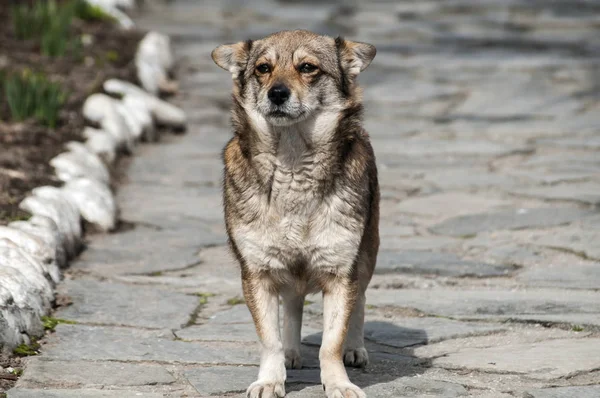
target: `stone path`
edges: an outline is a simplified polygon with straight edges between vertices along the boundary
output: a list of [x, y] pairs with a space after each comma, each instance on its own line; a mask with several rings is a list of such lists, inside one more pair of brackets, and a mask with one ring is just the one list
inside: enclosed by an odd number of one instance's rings
[[[366, 371], [350, 370], [351, 378], [372, 397], [599, 397], [600, 389], [600, 4], [583, 0], [531, 1], [520, 0], [355, 2], [350, 6], [333, 2], [261, 1], [254, 2], [177, 0], [166, 5], [154, 4], [139, 22], [172, 35], [180, 62], [181, 95], [176, 100], [187, 110], [191, 125], [186, 136], [166, 138], [163, 145], [142, 147], [130, 166], [128, 180], [119, 193], [122, 218], [134, 226], [115, 235], [94, 236], [80, 260], [72, 266], [61, 289], [74, 303], [55, 314], [74, 324], [59, 324], [43, 345], [42, 355], [29, 359], [26, 371], [8, 398], [90, 397], [239, 397], [257, 373], [258, 348], [248, 311], [242, 302], [238, 271], [227, 252], [221, 212], [219, 152], [228, 138], [229, 75], [215, 66], [208, 54], [217, 44], [259, 36], [280, 29], [302, 27], [370, 42], [378, 46], [378, 57], [361, 78], [365, 89], [366, 121], [377, 155], [382, 187], [382, 247], [378, 268], [369, 290], [366, 335], [372, 363]], [[319, 296], [306, 303], [304, 369], [289, 372], [287, 389], [289, 397], [323, 397], [318, 378], [317, 359], [321, 310]]]

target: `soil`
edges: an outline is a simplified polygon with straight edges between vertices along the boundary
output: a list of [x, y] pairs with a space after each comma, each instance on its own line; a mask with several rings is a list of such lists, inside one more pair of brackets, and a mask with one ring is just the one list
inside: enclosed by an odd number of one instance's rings
[[12, 387], [16, 381], [16, 380], [22, 369], [22, 358], [17, 357], [13, 356], [9, 356], [1, 352], [0, 353], [0, 398], [2, 393], [6, 391]]
[[[84, 46], [80, 54], [54, 58], [43, 56], [36, 40], [23, 41], [16, 39], [11, 20], [10, 5], [24, 0], [0, 0], [0, 75], [22, 71], [24, 67], [45, 74], [50, 80], [60, 82], [64, 90], [70, 94], [61, 111], [57, 128], [49, 128], [32, 119], [22, 122], [11, 122], [9, 109], [0, 81], [0, 162], [0, 225], [5, 225], [14, 220], [25, 219], [30, 216], [17, 207], [33, 188], [44, 185], [61, 185], [48, 161], [65, 150], [64, 143], [71, 141], [83, 141], [82, 130], [86, 123], [81, 113], [81, 109], [85, 100], [90, 94], [102, 91], [101, 85], [107, 78], [117, 78], [136, 83], [134, 60], [135, 50], [144, 33], [136, 30], [122, 31], [110, 22], [85, 22], [77, 20], [73, 22], [73, 37], [85, 35], [91, 38], [91, 45]], [[6, 397], [4, 393], [14, 385], [24, 364], [23, 359], [0, 351], [0, 398]], [[122, 169], [129, 161], [122, 157], [110, 171], [117, 184], [122, 178]], [[56, 305], [61, 305], [59, 297]]]
[[43, 73], [51, 80], [60, 82], [64, 90], [69, 93], [69, 97], [62, 109], [57, 127], [53, 129], [44, 126], [34, 120], [29, 120], [19, 123], [11, 122], [9, 110], [3, 94], [0, 94], [0, 226], [15, 220], [27, 218], [27, 214], [18, 209], [18, 204], [33, 188], [44, 185], [60, 185], [48, 161], [65, 150], [63, 145], [69, 141], [83, 141], [81, 133], [85, 124], [81, 109], [84, 101], [90, 94], [101, 91], [101, 84], [108, 78], [118, 78], [136, 83], [134, 61], [134, 56], [137, 45], [144, 32], [119, 30], [110, 22], [86, 22], [75, 20], [73, 24], [74, 35], [89, 35], [92, 39], [92, 44], [85, 46], [80, 54], [54, 58], [43, 56], [36, 40], [25, 41], [16, 39], [11, 21], [9, 5], [14, 3], [8, 0], [0, 0], [0, 71], [7, 73], [20, 71], [24, 68]]

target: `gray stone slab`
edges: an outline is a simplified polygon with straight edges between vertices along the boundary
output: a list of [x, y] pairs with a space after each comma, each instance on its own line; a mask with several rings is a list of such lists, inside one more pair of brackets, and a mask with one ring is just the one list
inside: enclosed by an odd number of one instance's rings
[[132, 326], [150, 328], [179, 328], [186, 324], [199, 303], [197, 297], [165, 290], [155, 286], [151, 287], [130, 285], [92, 280], [68, 280], [61, 286], [61, 291], [72, 299], [73, 304], [62, 308], [57, 312], [56, 317], [72, 320], [77, 322], [110, 325]]
[[[385, 398], [412, 397], [460, 397], [469, 396], [468, 392], [464, 387], [459, 384], [443, 381], [434, 380], [417, 377], [404, 377], [388, 382], [369, 383], [365, 386], [360, 383], [368, 397]], [[324, 394], [321, 386], [310, 386], [297, 391], [290, 392], [287, 396], [291, 398], [322, 398]]]
[[569, 397], [578, 398], [596, 398], [600, 396], [600, 385], [592, 385], [590, 386], [559, 387], [553, 388], [536, 389], [526, 390], [527, 398], [571, 398]]
[[476, 348], [467, 348], [455, 353], [450, 353], [442, 357], [433, 360], [433, 365], [453, 369], [469, 369], [487, 372], [507, 372], [525, 374], [528, 378], [548, 380], [566, 377], [580, 373], [594, 370], [600, 368], [600, 339], [588, 338], [580, 339], [561, 339], [529, 344], [504, 345], [500, 347]]
[[575, 183], [538, 187], [524, 188], [511, 190], [511, 192], [520, 195], [548, 200], [556, 200], [573, 201], [596, 205], [600, 204], [600, 184], [595, 182], [584, 182], [580, 183]]
[[[520, 170], [510, 172], [511, 176], [519, 177], [523, 179], [534, 181], [538, 185], [553, 185], [558, 183], [587, 180], [600, 174], [597, 172], [581, 170], [564, 171], [544, 170], [527, 170], [518, 169]], [[511, 192], [525, 192], [524, 195], [528, 196], [528, 190], [532, 188], [503, 187], [504, 190]]]
[[[576, 322], [580, 319], [585, 319], [588, 324], [600, 325], [600, 292], [556, 289], [507, 289], [497, 288], [453, 289], [438, 287], [434, 289], [412, 289], [386, 290], [380, 289], [367, 291], [367, 304], [379, 306], [387, 305], [416, 308], [426, 313], [464, 318], [510, 319], [518, 315], [522, 319], [535, 319], [541, 316], [552, 315], [558, 323], [562, 317], [567, 323]], [[581, 317], [573, 317], [577, 313]]]
[[194, 227], [184, 230], [160, 230], [148, 227], [138, 226], [132, 230], [116, 234], [97, 236], [90, 243], [74, 266], [104, 275], [125, 274], [142, 274], [186, 268], [199, 262], [198, 253], [203, 246], [226, 243], [226, 238], [223, 234], [214, 232], [206, 226], [199, 223]]
[[202, 343], [178, 341], [173, 340], [174, 336], [169, 332], [161, 332], [137, 329], [74, 325], [59, 325], [45, 348], [44, 357], [56, 360], [106, 360], [129, 361], [155, 361], [181, 363], [212, 364], [256, 365], [258, 361], [258, 350], [247, 343], [240, 345], [229, 343]]
[[[432, 317], [414, 318], [406, 317], [381, 320], [366, 318], [364, 335], [366, 339], [376, 343], [401, 348], [425, 344], [430, 344], [445, 340], [471, 336], [484, 335], [505, 330], [503, 326], [489, 323], [473, 322], [462, 322], [449, 319]], [[304, 338], [304, 342], [314, 345], [320, 345], [322, 336], [320, 332]]]
[[467, 214], [480, 213], [500, 207], [507, 207], [511, 202], [499, 199], [458, 192], [445, 192], [426, 196], [422, 196], [412, 197], [404, 200], [399, 203], [396, 208], [397, 211], [426, 216], [434, 216], [447, 218]]
[[600, 137], [596, 136], [582, 136], [578, 137], [572, 137], [550, 138], [543, 138], [536, 141], [536, 143], [549, 146], [568, 148], [585, 149], [600, 149]]
[[600, 289], [600, 264], [586, 264], [584, 265], [578, 264], [574, 261], [573, 263], [553, 263], [545, 264], [545, 266], [529, 267], [519, 273], [517, 279], [525, 283], [530, 286], [543, 287], [554, 287], [578, 289]]
[[[225, 324], [212, 322], [201, 325], [195, 325], [175, 332], [176, 336], [181, 339], [191, 341], [235, 341], [258, 342], [255, 326], [253, 322], [245, 323], [233, 323]], [[303, 335], [312, 334], [319, 331], [309, 326], [303, 326], [302, 331]]]
[[397, 251], [408, 250], [420, 250], [424, 251], [429, 250], [440, 250], [447, 249], [459, 246], [463, 243], [463, 240], [454, 238], [439, 236], [426, 236], [404, 237], [391, 236], [382, 236], [381, 241], [380, 250], [387, 250]]
[[[135, 184], [148, 184], [170, 186], [185, 187], [218, 186], [222, 178], [223, 170], [223, 165], [220, 157], [188, 157], [180, 161], [164, 162], [165, 156], [173, 156], [175, 159], [175, 154], [166, 154], [167, 149], [173, 149], [166, 146], [164, 154], [160, 154], [151, 153], [146, 157], [132, 163], [127, 172], [128, 181]], [[184, 140], [181, 145], [188, 145]], [[164, 155], [162, 156], [152, 156], [154, 155]]]
[[192, 369], [184, 371], [184, 376], [197, 391], [203, 396], [224, 394], [238, 392], [245, 392], [249, 385], [257, 380], [258, 372], [258, 367], [248, 367], [220, 366], [218, 367], [212, 367]]
[[383, 251], [378, 254], [378, 260], [375, 273], [379, 274], [392, 273], [402, 273], [413, 274], [434, 275], [458, 277], [481, 277], [504, 276], [509, 274], [514, 271], [514, 267], [507, 265], [496, 265], [464, 260], [451, 253], [432, 252], [420, 251], [405, 251], [401, 252]]
[[425, 318], [404, 318], [382, 321], [367, 321], [365, 325], [365, 337], [370, 340], [379, 343], [396, 347], [406, 347], [421, 344], [430, 344], [449, 339], [493, 333], [505, 330], [501, 325], [481, 323], [470, 323], [441, 318], [423, 317]]
[[27, 361], [27, 370], [19, 381], [19, 387], [32, 386], [30, 387], [41, 386], [47, 388], [51, 386], [69, 385], [98, 386], [140, 386], [145, 385], [168, 384], [175, 382], [175, 378], [161, 365], [139, 364], [116, 362], [88, 361], [49, 361], [34, 357]]
[[542, 208], [520, 209], [507, 210], [498, 212], [459, 216], [445, 221], [430, 228], [432, 232], [439, 234], [453, 236], [471, 236], [481, 232], [485, 232], [497, 230], [508, 230], [534, 228], [542, 228], [566, 224], [595, 214], [591, 211], [574, 208], [556, 208]]
[[254, 342], [258, 341], [254, 325], [253, 323], [227, 324], [217, 324], [195, 325], [175, 332], [176, 336], [181, 339], [191, 341], [250, 341]]
[[72, 390], [62, 389], [27, 389], [15, 388], [8, 391], [7, 398], [112, 398], [116, 397], [123, 398], [164, 398], [163, 394], [159, 393], [143, 392], [139, 391], [109, 390], [85, 389], [76, 389]]
[[449, 190], [481, 188], [485, 188], [489, 187], [496, 188], [509, 189], [517, 185], [516, 180], [509, 176], [479, 170], [471, 168], [472, 169], [457, 169], [443, 170], [427, 172], [424, 177], [424, 180], [431, 183], [437, 187], [445, 190]]
[[139, 223], [145, 223], [164, 228], [177, 229], [182, 225], [188, 225], [192, 222], [200, 223], [223, 223], [222, 195], [219, 188], [213, 187], [184, 187], [145, 184], [129, 184], [122, 187], [118, 194], [118, 199], [121, 209], [122, 218], [128, 221]]
[[[239, 392], [245, 392], [249, 385], [257, 380], [258, 372], [258, 367], [246, 367], [221, 366], [219, 367], [206, 367], [187, 370], [183, 373], [186, 378], [200, 394], [207, 395], [212, 395], [225, 394]], [[317, 369], [288, 369], [286, 383], [288, 385], [296, 383], [318, 383], [320, 379], [320, 371]]]
[[209, 321], [209, 323], [220, 324], [247, 323], [252, 323], [253, 321], [252, 317], [246, 305], [236, 305], [231, 308], [227, 310], [219, 312], [213, 315]]
[[552, 231], [530, 242], [535, 245], [568, 251], [587, 258], [600, 261], [600, 228], [586, 228], [570, 227]]
[[455, 140], [445, 141], [441, 140], [437, 141], [433, 140], [413, 140], [381, 139], [377, 138], [373, 140], [373, 145], [376, 153], [385, 153], [410, 156], [454, 156], [458, 157], [469, 156], [480, 156], [485, 157], [504, 156], [516, 153], [524, 153], [530, 151], [530, 148], [523, 146], [513, 146], [496, 143], [490, 141], [476, 140]]
[[405, 377], [390, 382], [377, 384], [370, 386], [364, 388], [364, 392], [370, 397], [385, 398], [408, 397], [463, 397], [468, 395], [467, 389], [459, 384], [444, 381], [432, 380], [416, 377], [411, 378]]

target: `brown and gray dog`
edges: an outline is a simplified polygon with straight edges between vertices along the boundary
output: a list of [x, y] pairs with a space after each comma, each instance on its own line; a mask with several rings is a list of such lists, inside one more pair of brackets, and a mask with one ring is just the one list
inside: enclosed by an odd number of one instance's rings
[[[286, 368], [302, 367], [300, 354], [302, 315], [305, 295], [319, 291], [323, 294], [323, 336], [320, 350], [321, 380], [328, 398], [366, 397], [349, 379], [343, 364], [362, 368], [369, 361], [363, 338], [365, 291], [374, 271], [379, 244], [379, 191], [375, 159], [368, 135], [362, 128], [361, 92], [356, 83], [356, 76], [369, 65], [377, 52], [372, 45], [319, 35], [306, 31], [282, 31], [260, 40], [220, 46], [212, 52], [213, 61], [233, 74], [233, 125], [235, 134], [224, 150], [224, 202], [226, 225], [231, 247], [241, 266], [243, 291], [262, 345], [259, 379], [246, 390], [249, 398], [283, 397], [285, 393]], [[284, 306], [283, 337], [279, 328], [279, 295]]]

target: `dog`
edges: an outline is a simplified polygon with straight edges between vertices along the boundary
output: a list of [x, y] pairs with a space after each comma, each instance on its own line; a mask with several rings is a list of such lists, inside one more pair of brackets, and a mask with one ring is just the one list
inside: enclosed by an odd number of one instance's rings
[[[261, 358], [258, 380], [250, 385], [246, 393], [249, 398], [285, 397], [286, 368], [302, 368], [300, 353], [302, 314], [306, 294], [322, 291], [323, 297], [323, 335], [319, 355], [322, 385], [328, 398], [362, 398], [366, 396], [360, 388], [350, 382], [344, 366], [363, 367], [369, 362], [363, 336], [365, 293], [374, 271], [379, 245], [379, 187], [374, 153], [368, 135], [362, 128], [361, 92], [356, 81], [357, 75], [368, 66], [376, 55], [376, 48], [369, 44], [324, 36], [302, 30], [278, 32], [259, 40], [222, 45], [211, 51], [216, 64], [231, 73], [233, 78], [233, 98], [232, 121], [234, 135], [223, 151], [224, 170], [223, 197], [226, 228], [231, 249], [240, 266], [244, 297], [252, 316], [261, 345]], [[283, 301], [284, 316], [282, 337], [279, 328], [279, 295]]]

